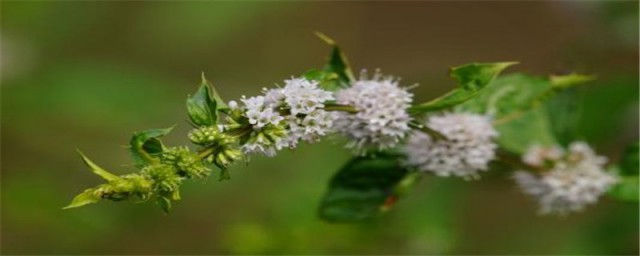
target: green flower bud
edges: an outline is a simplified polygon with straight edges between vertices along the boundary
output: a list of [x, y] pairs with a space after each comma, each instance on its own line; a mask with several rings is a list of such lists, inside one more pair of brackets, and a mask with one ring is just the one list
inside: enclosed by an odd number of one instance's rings
[[215, 144], [221, 135], [221, 132], [217, 128], [212, 126], [204, 127], [197, 128], [191, 131], [188, 135], [189, 138], [194, 144], [206, 146], [207, 145]]
[[210, 169], [205, 166], [204, 165], [197, 154], [192, 152], [186, 147], [175, 147], [169, 149], [162, 153], [161, 159], [162, 163], [173, 166], [174, 168], [178, 170], [178, 174], [181, 176], [192, 177], [204, 178], [210, 174]]
[[271, 142], [275, 143], [275, 142], [280, 140], [286, 136], [287, 135], [287, 131], [284, 125], [269, 125], [262, 130], [261, 133], [268, 138]]
[[221, 168], [226, 168], [231, 164], [236, 161], [241, 159], [243, 155], [239, 148], [235, 147], [225, 147], [227, 148], [223, 148], [214, 154], [214, 156], [213, 160], [215, 164]]
[[173, 192], [178, 190], [182, 182], [182, 178], [177, 174], [175, 169], [171, 166], [160, 164], [156, 164], [154, 165], [147, 166], [142, 169], [142, 173], [152, 179], [154, 183], [154, 190], [160, 194], [165, 194]]

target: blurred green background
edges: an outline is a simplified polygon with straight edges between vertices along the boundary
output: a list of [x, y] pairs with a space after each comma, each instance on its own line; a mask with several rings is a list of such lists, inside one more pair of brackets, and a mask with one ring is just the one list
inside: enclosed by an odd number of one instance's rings
[[404, 85], [421, 84], [415, 91], [417, 101], [431, 99], [455, 86], [447, 76], [448, 67], [475, 61], [521, 61], [520, 65], [510, 69], [541, 75], [574, 71], [596, 74], [600, 79], [576, 91], [581, 111], [575, 136], [593, 144], [598, 151], [615, 161], [627, 143], [638, 140], [638, 5], [637, 1], [461, 2], [150, 2], [127, 1], [113, 2], [1, 1], [2, 185], [1, 253], [8, 254], [638, 254], [638, 205], [606, 199], [585, 212], [564, 218], [536, 216], [536, 204], [517, 190], [506, 175], [488, 175], [478, 182], [467, 182], [454, 179], [425, 179], [389, 213], [374, 223], [347, 225], [325, 223], [316, 218], [317, 205], [331, 176], [349, 157], [348, 150], [330, 141], [282, 153], [275, 158], [253, 157], [249, 166], [233, 166], [231, 182], [188, 182], [183, 189], [183, 198], [167, 216], [155, 205], [105, 202], [73, 210], [60, 210], [79, 192], [102, 181], [83, 166], [75, 151], [78, 147], [100, 165], [123, 173], [133, 170], [124, 147], [133, 131], [179, 124], [165, 142], [176, 145], [186, 143], [187, 126], [184, 99], [197, 87], [202, 70], [228, 100], [258, 93], [259, 89], [323, 64], [330, 49], [313, 35], [313, 31], [322, 31], [340, 42], [356, 70], [382, 68], [383, 72], [402, 77]]

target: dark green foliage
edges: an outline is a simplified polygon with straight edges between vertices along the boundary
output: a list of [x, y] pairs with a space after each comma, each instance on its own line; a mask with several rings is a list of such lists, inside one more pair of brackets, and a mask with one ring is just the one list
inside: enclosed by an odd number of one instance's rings
[[393, 154], [380, 154], [373, 156], [364, 156], [353, 158], [331, 179], [328, 190], [323, 199], [319, 210], [319, 214], [322, 219], [333, 222], [346, 222], [370, 220], [376, 217], [386, 210], [397, 198], [403, 189], [399, 189], [398, 186], [407, 177], [418, 178], [410, 175], [410, 171], [400, 163], [400, 156]]
[[639, 151], [640, 144], [637, 142], [628, 146], [624, 152], [620, 162], [620, 170], [621, 174], [627, 176], [638, 175], [640, 166]]

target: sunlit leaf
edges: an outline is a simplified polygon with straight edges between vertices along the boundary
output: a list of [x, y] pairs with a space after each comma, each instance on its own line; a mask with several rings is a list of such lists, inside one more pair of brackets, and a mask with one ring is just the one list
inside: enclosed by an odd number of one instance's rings
[[496, 124], [495, 127], [500, 134], [497, 140], [498, 144], [503, 148], [511, 152], [521, 154], [525, 152], [533, 144], [548, 146], [556, 144], [556, 140], [551, 128], [547, 112], [544, 108], [537, 108], [525, 112], [517, 118], [504, 123]]
[[100, 201], [100, 197], [99, 197], [94, 193], [94, 189], [86, 189], [86, 190], [76, 196], [69, 205], [63, 208], [63, 209], [67, 209], [79, 207], [89, 204], [95, 203], [99, 201]]
[[93, 172], [108, 181], [111, 181], [119, 179], [119, 177], [111, 173], [100, 167], [93, 162], [89, 159], [79, 150], [78, 151], [79, 155], [80, 154], [82, 160], [91, 170]]
[[554, 88], [560, 89], [567, 88], [592, 81], [596, 79], [596, 77], [592, 75], [587, 75], [575, 73], [571, 73], [566, 75], [552, 75], [548, 78]]
[[620, 178], [620, 182], [608, 191], [608, 195], [616, 199], [624, 201], [637, 202], [639, 201], [640, 192], [639, 185], [639, 179], [640, 177], [636, 176], [627, 176]]
[[464, 65], [452, 68], [450, 72], [451, 77], [458, 81], [459, 87], [442, 96], [433, 100], [420, 104], [410, 108], [410, 112], [416, 114], [439, 110], [455, 106], [468, 100], [474, 97], [488, 85], [495, 78], [505, 69], [510, 66], [516, 64], [516, 62], [501, 62], [497, 63], [476, 63]]

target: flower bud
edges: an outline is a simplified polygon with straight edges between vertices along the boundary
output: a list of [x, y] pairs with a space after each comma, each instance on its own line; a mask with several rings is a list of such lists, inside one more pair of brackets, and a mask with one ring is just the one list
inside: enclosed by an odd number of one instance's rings
[[182, 182], [182, 178], [177, 174], [175, 169], [171, 166], [160, 164], [156, 164], [147, 166], [142, 169], [142, 173], [149, 177], [154, 183], [154, 190], [162, 194], [177, 191]]
[[176, 168], [180, 176], [193, 177], [203, 178], [209, 175], [210, 171], [206, 166], [204, 166], [198, 155], [192, 152], [186, 147], [174, 147], [162, 153], [161, 159], [162, 163], [170, 165]]
[[237, 148], [233, 147], [229, 147], [221, 150], [215, 153], [215, 156], [213, 160], [216, 165], [222, 168], [225, 168], [234, 162], [241, 159], [243, 155], [241, 151]]
[[188, 135], [189, 138], [191, 142], [198, 145], [202, 145], [204, 146], [214, 144], [219, 137], [221, 136], [221, 132], [219, 131], [217, 127], [207, 126], [209, 127], [203, 127], [197, 128], [191, 131]]

